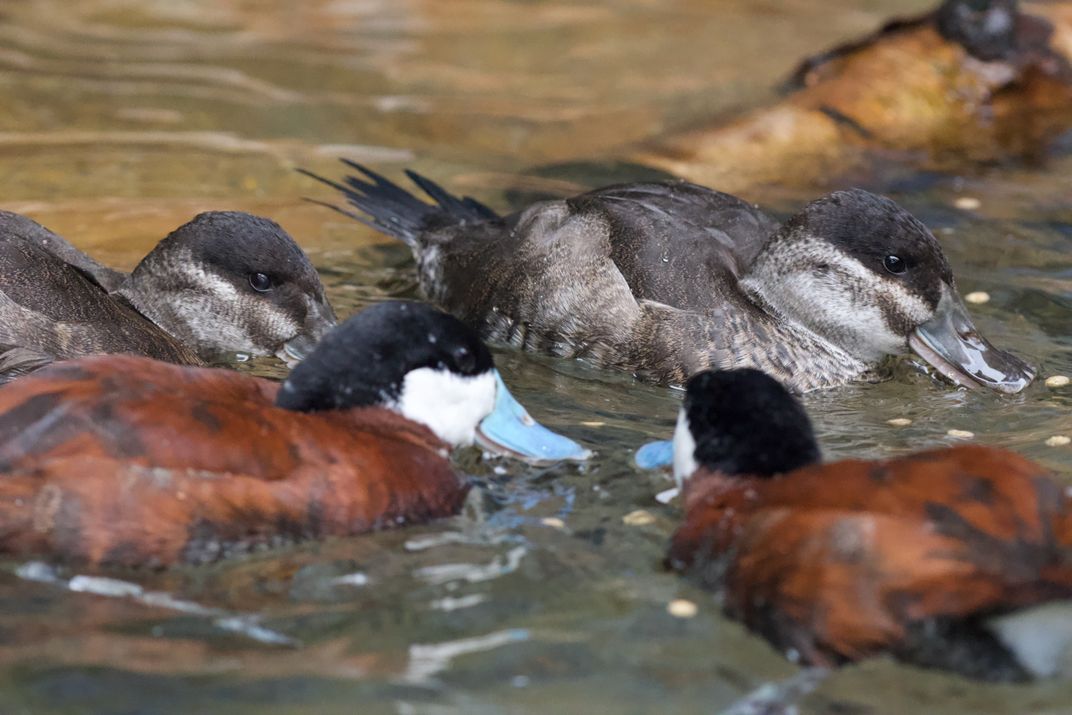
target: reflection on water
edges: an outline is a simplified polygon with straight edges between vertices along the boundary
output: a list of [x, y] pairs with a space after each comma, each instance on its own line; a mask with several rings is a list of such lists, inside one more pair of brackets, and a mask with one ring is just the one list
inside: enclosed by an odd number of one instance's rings
[[[161, 237], [202, 209], [238, 207], [278, 219], [310, 251], [341, 316], [383, 297], [416, 295], [408, 250], [301, 199], [320, 190], [290, 170], [297, 164], [333, 171], [333, 157], [344, 155], [390, 171], [411, 163], [446, 185], [508, 207], [488, 178], [544, 162], [603, 153], [737, 105], [761, 101], [801, 55], [871, 28], [890, 12], [918, 10], [929, 3], [884, 1], [788, 2], [605, 0], [583, 4], [564, 0], [327, 0], [303, 3], [188, 0], [25, 0], [0, 9], [0, 194], [5, 208], [26, 212], [117, 267], [129, 268]], [[42, 582], [20, 578], [13, 562], [0, 575], [0, 712], [354, 712], [418, 713], [567, 712], [712, 712], [796, 668], [720, 615], [711, 597], [661, 569], [662, 554], [679, 509], [654, 499], [670, 482], [633, 469], [630, 450], [671, 430], [677, 395], [574, 363], [501, 352], [497, 358], [514, 391], [543, 423], [585, 441], [600, 453], [588, 467], [527, 468], [464, 454], [459, 461], [478, 483], [460, 517], [423, 527], [278, 551], [206, 568], [108, 575], [205, 611], [69, 592], [73, 571]], [[992, 301], [972, 309], [984, 334], [1041, 365], [1043, 374], [1072, 374], [1072, 159], [1064, 156], [1045, 168], [995, 168], [970, 177], [910, 176], [891, 193], [935, 229], [957, 273], [961, 291], [986, 290]], [[894, 382], [819, 393], [808, 398], [827, 457], [882, 456], [953, 441], [946, 431], [960, 428], [1046, 463], [1072, 484], [1072, 447], [1046, 447], [1047, 437], [1072, 433], [1072, 389], [1036, 385], [1016, 397], [952, 390], [906, 368]], [[1072, 712], [1069, 686], [989, 687], [878, 660], [837, 673], [801, 702], [805, 713]], [[254, 616], [256, 625], [302, 645], [263, 645], [220, 625], [222, 614]], [[787, 214], [812, 196], [772, 194], [749, 196]], [[665, 605], [677, 597], [700, 604], [696, 618], [674, 618]], [[254, 359], [240, 368], [278, 377], [279, 363]], [[956, 198], [978, 198], [978, 209], [955, 209]], [[913, 420], [906, 428], [886, 424], [896, 416]], [[639, 509], [652, 518], [622, 520]]]

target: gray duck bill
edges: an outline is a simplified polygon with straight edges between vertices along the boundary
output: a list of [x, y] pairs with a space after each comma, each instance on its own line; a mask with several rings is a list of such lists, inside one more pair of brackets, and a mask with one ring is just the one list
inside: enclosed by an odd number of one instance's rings
[[1028, 386], [1037, 374], [1035, 368], [1014, 355], [996, 348], [977, 331], [960, 297], [951, 289], [945, 288], [935, 316], [915, 329], [908, 339], [908, 343], [913, 352], [937, 370], [942, 375], [956, 384], [970, 388], [981, 386], [1010, 394], [1018, 393]]

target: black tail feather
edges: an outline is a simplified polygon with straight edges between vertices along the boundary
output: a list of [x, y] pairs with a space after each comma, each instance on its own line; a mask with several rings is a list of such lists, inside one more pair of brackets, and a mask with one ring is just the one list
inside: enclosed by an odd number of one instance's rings
[[458, 224], [470, 221], [485, 221], [499, 218], [494, 211], [471, 197], [456, 197], [434, 182], [410, 170], [405, 174], [436, 203], [430, 205], [386, 178], [363, 165], [348, 159], [339, 160], [360, 174], [345, 177], [342, 184], [299, 167], [299, 172], [341, 192], [349, 204], [361, 213], [355, 213], [326, 202], [310, 200], [401, 240], [415, 250], [419, 249], [420, 235], [435, 224]]
[[363, 213], [368, 218], [324, 202], [318, 202], [362, 223], [401, 240], [415, 250], [418, 246], [418, 237], [430, 217], [437, 212], [437, 208], [425, 203], [384, 178], [362, 169], [375, 183], [370, 183], [353, 176], [345, 178], [345, 185], [300, 168], [299, 172], [335, 189], [343, 194], [349, 204]]
[[459, 199], [448, 192], [436, 183], [412, 170], [406, 169], [405, 173], [412, 181], [441, 207], [447, 211], [453, 216], [464, 217], [470, 220], [492, 220], [500, 217], [493, 210], [471, 197], [466, 196]]

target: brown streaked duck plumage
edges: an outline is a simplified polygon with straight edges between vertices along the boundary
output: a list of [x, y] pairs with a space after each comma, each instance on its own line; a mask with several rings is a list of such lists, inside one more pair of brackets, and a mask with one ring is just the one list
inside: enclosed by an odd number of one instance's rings
[[0, 377], [9, 379], [53, 360], [100, 353], [130, 353], [181, 364], [198, 364], [227, 352], [276, 355], [298, 359], [336, 322], [318, 275], [300, 247], [274, 222], [239, 212], [210, 212], [201, 214], [162, 240], [129, 275], [103, 266], [54, 233], [27, 218], [11, 212], [0, 212], [0, 343], [5, 349], [0, 358]]
[[935, 238], [921, 223], [890, 200], [861, 190], [839, 191], [813, 202], [783, 225], [738, 198], [687, 182], [654, 182], [610, 186], [567, 199], [540, 202], [504, 218], [469, 197], [459, 199], [413, 171], [407, 173], [436, 203], [430, 206], [364, 166], [346, 162], [360, 173], [341, 184], [309, 174], [339, 190], [360, 213], [343, 212], [409, 244], [417, 260], [421, 291], [492, 339], [528, 350], [584, 359], [661, 383], [678, 384], [704, 368], [749, 365], [767, 370], [800, 392], [869, 378], [884, 357], [913, 351], [958, 384], [1017, 392], [1033, 379], [1034, 370], [1020, 360], [989, 345], [975, 329], [956, 291], [952, 272]]
[[[272, 406], [279, 385], [231, 371], [187, 368], [130, 356], [101, 356], [57, 364], [0, 390], [0, 542], [0, 549], [7, 553], [48, 555], [65, 561], [106, 566], [158, 567], [179, 563], [206, 563], [252, 550], [312, 539], [349, 535], [452, 515], [460, 507], [468, 488], [445, 459], [449, 447], [425, 427], [381, 407], [341, 413], [295, 413]], [[41, 410], [41, 423], [64, 409], [69, 413], [44, 435], [45, 441], [30, 442], [11, 432], [36, 425], [25, 420], [29, 410]], [[167, 401], [160, 403], [161, 389], [168, 391]]]

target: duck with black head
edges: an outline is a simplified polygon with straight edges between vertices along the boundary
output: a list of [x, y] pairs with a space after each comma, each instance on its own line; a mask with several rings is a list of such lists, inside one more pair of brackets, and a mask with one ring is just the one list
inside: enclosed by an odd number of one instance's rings
[[276, 222], [241, 212], [203, 212], [164, 238], [128, 275], [103, 266], [54, 233], [26, 217], [9, 212], [0, 212], [0, 346], [0, 379], [16, 377], [53, 360], [98, 353], [129, 353], [187, 365], [216, 360], [230, 354], [275, 355], [291, 364], [301, 359], [336, 322], [318, 274], [304, 252]]
[[673, 537], [667, 563], [721, 592], [725, 609], [787, 653], [811, 665], [833, 666], [886, 652], [916, 665], [946, 668], [974, 678], [1013, 681], [1072, 673], [1072, 500], [1045, 469], [1012, 452], [976, 445], [940, 448], [883, 461], [852, 460], [823, 464], [806, 411], [780, 383], [757, 370], [702, 372], [689, 381], [674, 436], [673, 475], [683, 487], [685, 520]]
[[351, 535], [454, 515], [470, 487], [451, 467], [449, 451], [476, 442], [491, 451], [537, 463], [589, 457], [587, 449], [540, 426], [513, 400], [495, 368], [492, 355], [473, 330], [452, 317], [419, 303], [387, 302], [362, 310], [327, 335], [282, 385], [228, 370], [178, 366], [135, 356], [97, 356], [54, 364], [0, 389], [0, 552], [38, 555], [101, 566], [159, 566], [210, 561], [247, 550], [290, 541]]
[[686, 182], [635, 183], [606, 187], [564, 200], [542, 201], [504, 218], [469, 197], [457, 198], [419, 174], [407, 173], [436, 203], [428, 204], [364, 166], [346, 162], [360, 173], [340, 183], [309, 174], [340, 191], [357, 212], [337, 209], [409, 244], [417, 260], [420, 286], [427, 297], [483, 332], [485, 338], [563, 357], [579, 357], [661, 383], [680, 384], [703, 368], [749, 366], [767, 370], [798, 392], [874, 378], [883, 358], [913, 352], [954, 383], [1017, 393], [1033, 380], [1034, 369], [1013, 355], [995, 348], [977, 331], [956, 290], [953, 273], [936, 239], [922, 223], [889, 199], [858, 189], [836, 192], [811, 203], [783, 225], [739, 198]]

